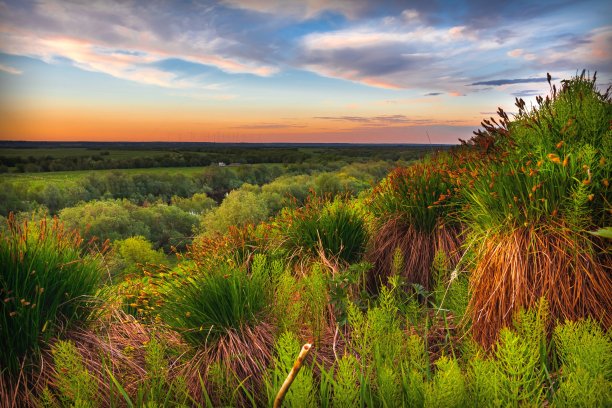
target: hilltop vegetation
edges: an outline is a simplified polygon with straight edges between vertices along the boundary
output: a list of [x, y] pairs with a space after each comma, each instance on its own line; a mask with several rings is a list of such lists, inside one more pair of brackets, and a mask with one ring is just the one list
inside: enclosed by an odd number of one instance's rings
[[[254, 181], [241, 178], [234, 168], [206, 174], [206, 183], [185, 175], [192, 187], [176, 194], [170, 187], [177, 179], [152, 194], [150, 185], [136, 194], [137, 174], [108, 173], [108, 179], [91, 177], [81, 187], [92, 195], [72, 208], [53, 207], [59, 218], [49, 221], [44, 212], [8, 217], [0, 242], [0, 274], [1, 403], [10, 406], [271, 406], [303, 343], [313, 343], [313, 349], [285, 398], [284, 406], [416, 406], [420, 407], [507, 406], [605, 407], [612, 405], [611, 241], [604, 237], [612, 225], [610, 186], [612, 141], [612, 99], [584, 74], [565, 81], [532, 108], [517, 98], [518, 113], [511, 118], [500, 108], [498, 119], [485, 120], [472, 139], [449, 151], [437, 152], [415, 162], [347, 164], [302, 174], [265, 173]], [[217, 198], [213, 191], [229, 192]]]

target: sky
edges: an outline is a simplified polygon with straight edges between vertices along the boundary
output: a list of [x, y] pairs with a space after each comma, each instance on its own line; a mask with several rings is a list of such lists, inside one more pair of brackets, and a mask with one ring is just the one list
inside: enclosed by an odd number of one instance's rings
[[143, 0], [102, 1], [90, 0], [0, 0], [0, 140], [230, 142], [451, 143], [470, 138], [482, 119], [494, 116], [498, 106], [512, 113], [516, 96], [532, 104], [536, 95], [548, 93], [547, 72], [557, 83], [585, 69], [596, 73], [601, 87], [612, 84], [612, 1], [499, 1], [268, 0], [171, 1]]

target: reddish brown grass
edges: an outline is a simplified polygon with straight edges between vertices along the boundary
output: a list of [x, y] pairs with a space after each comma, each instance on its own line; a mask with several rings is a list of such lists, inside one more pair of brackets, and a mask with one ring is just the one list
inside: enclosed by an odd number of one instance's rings
[[376, 292], [381, 284], [385, 284], [392, 271], [395, 251], [399, 248], [404, 258], [403, 268], [400, 272], [402, 277], [410, 283], [417, 283], [430, 290], [434, 283], [431, 272], [431, 268], [436, 252], [443, 251], [449, 259], [451, 267], [455, 267], [461, 256], [461, 241], [459, 228], [442, 224], [438, 224], [432, 232], [420, 231], [399, 218], [395, 218], [386, 222], [376, 233], [366, 258], [375, 265], [368, 278], [367, 285], [369, 290]]
[[[73, 342], [81, 355], [86, 368], [98, 379], [98, 389], [101, 406], [110, 406], [111, 396], [116, 402], [123, 400], [117, 390], [111, 390], [109, 377], [106, 369], [110, 370], [125, 390], [133, 399], [136, 395], [139, 387], [147, 377], [145, 358], [145, 345], [150, 341], [152, 334], [150, 329], [131, 316], [119, 310], [114, 310], [110, 316], [105, 316], [96, 329], [79, 329], [67, 333], [64, 339]], [[41, 366], [35, 386], [40, 392], [46, 386], [54, 387], [54, 373], [53, 358], [48, 349], [43, 353]], [[155, 334], [161, 338], [164, 344], [177, 348], [184, 348], [178, 336], [172, 332], [165, 333], [158, 330]]]
[[[248, 399], [239, 387], [239, 383], [243, 381], [243, 386], [255, 398], [263, 396], [263, 374], [267, 368], [271, 357], [274, 344], [273, 325], [263, 322], [253, 327], [245, 325], [239, 330], [230, 329], [216, 341], [202, 347], [183, 367], [180, 371], [185, 377], [191, 394], [199, 404], [206, 403], [201, 387], [200, 378], [204, 381], [207, 393], [216, 405], [228, 402], [219, 400], [218, 391], [210, 378], [210, 369], [212, 364], [220, 364], [225, 376], [233, 386], [238, 404], [242, 406], [248, 405]], [[265, 401], [257, 401], [263, 405]]]
[[469, 308], [471, 312], [473, 338], [487, 349], [494, 343], [501, 328], [512, 325], [513, 312], [535, 306], [542, 296], [548, 301], [552, 321], [569, 319], [574, 320], [591, 316], [606, 328], [610, 328], [611, 318], [612, 283], [611, 272], [612, 258], [609, 253], [597, 256], [593, 243], [589, 238], [573, 234], [559, 226], [550, 226], [545, 228], [523, 227], [509, 233], [492, 236], [481, 244], [477, 263], [470, 279], [471, 298]]

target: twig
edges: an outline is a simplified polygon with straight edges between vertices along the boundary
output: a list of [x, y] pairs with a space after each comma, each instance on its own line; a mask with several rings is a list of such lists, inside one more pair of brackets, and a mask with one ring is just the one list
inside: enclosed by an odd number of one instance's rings
[[303, 345], [303, 346], [290, 372], [281, 387], [274, 401], [273, 408], [280, 408], [282, 404], [284, 398], [288, 390], [298, 373], [300, 369], [312, 346], [309, 342]]

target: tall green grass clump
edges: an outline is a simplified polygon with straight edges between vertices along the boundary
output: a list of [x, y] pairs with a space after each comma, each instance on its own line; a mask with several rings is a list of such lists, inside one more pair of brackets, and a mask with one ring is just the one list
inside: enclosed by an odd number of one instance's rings
[[530, 109], [520, 98], [516, 102], [518, 113], [513, 121], [508, 121], [505, 113], [500, 110], [502, 124], [496, 127], [490, 122], [482, 124], [489, 134], [497, 134], [495, 153], [482, 162], [472, 161], [461, 179], [464, 204], [460, 218], [470, 231], [465, 245], [473, 249], [475, 257], [471, 279], [472, 297], [470, 303], [475, 339], [484, 345], [491, 346], [501, 328], [511, 323], [512, 313], [535, 304], [541, 296], [546, 296], [553, 317], [572, 320], [592, 316], [607, 327], [611, 323], [609, 294], [612, 290], [612, 278], [606, 268], [611, 256], [601, 249], [602, 244], [586, 232], [607, 225], [610, 221], [609, 179], [612, 174], [610, 141], [612, 134], [609, 124], [612, 119], [612, 101], [608, 92], [600, 93], [593, 79], [583, 73], [562, 83], [561, 90], [551, 83], [551, 96], [537, 98], [537, 105]]
[[[270, 283], [269, 277], [263, 267], [255, 267], [250, 275], [245, 268], [233, 268], [226, 264], [219, 264], [217, 268], [205, 270], [193, 270], [190, 278], [185, 282], [170, 285], [166, 290], [166, 301], [161, 310], [161, 315], [164, 321], [171, 327], [179, 331], [188, 342], [195, 346], [199, 346], [205, 344], [207, 340], [213, 341], [231, 331], [239, 330], [245, 326], [253, 325], [260, 321], [267, 310], [269, 305], [270, 295], [269, 291]], [[191, 267], [193, 263], [186, 266]]]
[[94, 257], [84, 252], [82, 248], [82, 240], [77, 233], [65, 231], [57, 219], [50, 222], [43, 220], [37, 225], [27, 224], [19, 225], [10, 217], [8, 229], [0, 233], [0, 350], [0, 366], [11, 375], [19, 373], [22, 362], [26, 359], [25, 367], [29, 369], [32, 362], [38, 356], [41, 345], [51, 338], [62, 334], [66, 329], [84, 321], [90, 310], [90, 306], [101, 279], [100, 265]]
[[364, 216], [359, 208], [339, 198], [329, 202], [313, 196], [304, 207], [293, 210], [287, 210], [284, 215], [283, 227], [285, 240], [284, 245], [292, 256], [309, 259], [316, 259], [323, 257], [327, 260], [336, 263], [353, 263], [359, 261], [364, 252], [368, 237]]
[[187, 269], [186, 279], [168, 283], [163, 289], [166, 301], [160, 308], [160, 318], [171, 328], [177, 331], [194, 348], [195, 353], [185, 375], [190, 388], [201, 388], [205, 383], [207, 390], [201, 389], [201, 395], [219, 395], [214, 388], [222, 380], [224, 389], [231, 388], [235, 390], [226, 400], [216, 400], [215, 404], [243, 404], [250, 400], [252, 395], [260, 395], [263, 386], [262, 373], [271, 357], [274, 340], [272, 327], [268, 322], [273, 290], [267, 260], [263, 255], [256, 255], [250, 273], [243, 267], [234, 267], [223, 263], [201, 269], [202, 264], [185, 261], [183, 267]]

